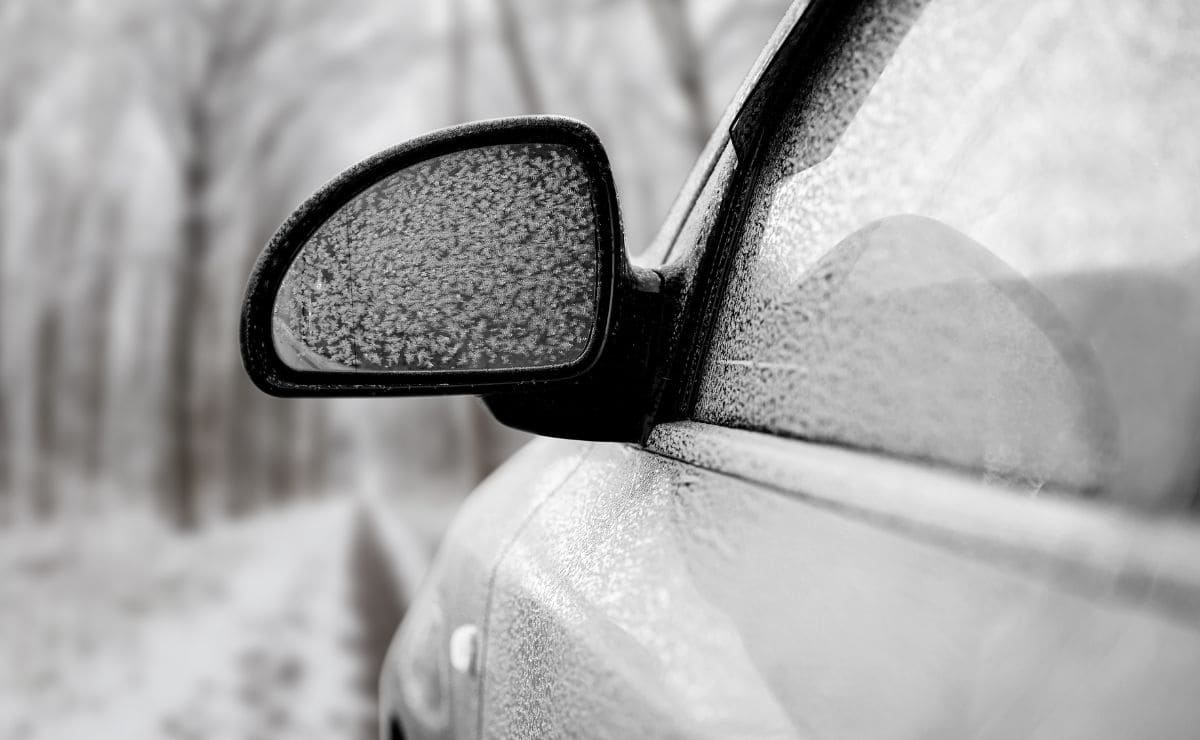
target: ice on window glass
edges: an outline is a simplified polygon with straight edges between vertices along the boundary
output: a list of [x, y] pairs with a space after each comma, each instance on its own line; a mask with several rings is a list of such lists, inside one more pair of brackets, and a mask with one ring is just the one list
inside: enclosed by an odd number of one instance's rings
[[544, 143], [477, 148], [434, 158], [391, 175], [356, 196], [316, 230], [297, 255], [282, 284], [275, 304], [274, 341], [283, 361], [294, 368], [349, 372], [454, 371], [553, 366], [576, 361], [587, 349], [596, 313], [597, 248], [589, 176], [571, 149]]
[[1157, 3], [940, 1], [887, 3], [869, 11], [800, 96], [775, 142], [743, 236], [694, 413], [703, 421], [758, 429], [942, 464], [1028, 490], [1066, 489], [1156, 510], [1200, 505], [1200, 379], [1200, 209], [1196, 205], [1200, 158], [1194, 124], [1200, 117], [1200, 5], [1184, 0]]

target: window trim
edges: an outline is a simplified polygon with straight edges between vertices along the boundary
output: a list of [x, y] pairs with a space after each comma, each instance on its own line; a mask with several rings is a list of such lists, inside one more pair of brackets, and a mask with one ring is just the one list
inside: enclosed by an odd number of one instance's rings
[[[672, 295], [676, 318], [664, 322], [664, 327], [679, 326], [678, 334], [665, 340], [670, 352], [659, 375], [664, 381], [647, 428], [658, 424], [691, 419], [717, 319], [724, 300], [733, 261], [751, 201], [763, 173], [767, 147], [797, 97], [809, 88], [824, 59], [845, 39], [862, 10], [876, 4], [878, 0], [812, 0], [781, 36], [777, 33], [757, 67], [760, 71], [746, 83], [713, 137], [722, 144], [709, 143], [705, 151], [705, 176], [695, 184], [690, 205], [672, 225], [674, 233], [665, 254], [674, 260], [663, 268], [667, 292]], [[692, 247], [700, 250], [699, 263], [693, 278], [688, 282], [671, 266], [684, 258], [680, 237], [684, 223], [701, 204], [700, 197], [727, 142], [732, 142], [737, 160], [732, 178], [718, 196], [721, 201], [715, 223], [704, 244]], [[781, 30], [792, 16], [789, 11]]]

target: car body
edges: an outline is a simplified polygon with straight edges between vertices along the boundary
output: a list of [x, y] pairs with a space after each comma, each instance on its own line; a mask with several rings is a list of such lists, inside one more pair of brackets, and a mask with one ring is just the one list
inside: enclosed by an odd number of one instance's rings
[[1200, 531], [1192, 517], [1200, 473], [1200, 262], [1196, 246], [1197, 12], [1184, 2], [1132, 7], [1113, 3], [811, 1], [794, 5], [724, 117], [644, 263], [659, 280], [666, 304], [660, 386], [644, 437], [632, 443], [538, 439], [480, 485], [458, 515], [390, 650], [381, 678], [381, 728], [391, 737], [1185, 737], [1200, 725]]

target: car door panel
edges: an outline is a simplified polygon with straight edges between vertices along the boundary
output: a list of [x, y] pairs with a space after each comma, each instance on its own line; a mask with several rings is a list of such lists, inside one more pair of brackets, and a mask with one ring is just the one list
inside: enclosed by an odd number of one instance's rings
[[579, 468], [592, 446], [579, 442], [544, 438], [532, 441], [507, 461], [474, 491], [458, 512], [392, 644], [379, 680], [383, 727], [402, 718], [405, 726], [419, 737], [467, 738], [478, 736], [480, 670], [477, 664], [478, 634], [466, 646], [470, 670], [454, 670], [448, 648], [453, 635], [477, 630], [485, 621], [495, 565], [537, 508]]
[[1200, 720], [1196, 607], [1200, 602], [1200, 546], [1188, 533], [1082, 507], [1078, 503], [1030, 501], [894, 460], [694, 423], [660, 426], [647, 449], [601, 444], [532, 515], [496, 566], [486, 628], [482, 714], [483, 736], [834, 737], [1187, 736]]

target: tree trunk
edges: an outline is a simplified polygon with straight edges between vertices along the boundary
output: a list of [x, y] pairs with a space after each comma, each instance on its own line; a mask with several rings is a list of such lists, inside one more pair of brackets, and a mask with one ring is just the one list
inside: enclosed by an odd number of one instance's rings
[[315, 400], [310, 403], [310, 413], [305, 446], [301, 448], [304, 453], [303, 457], [305, 486], [309, 493], [317, 492], [324, 493], [331, 487], [329, 464], [333, 452], [332, 447], [333, 439], [330, 433], [326, 401]]
[[[111, 341], [110, 330], [114, 283], [113, 266], [106, 258], [101, 267], [88, 302], [91, 313], [89, 320], [90, 330], [87, 336], [87, 357], [88, 367], [83, 394], [85, 404], [82, 467], [84, 476], [89, 480], [98, 480], [102, 473], [104, 450], [104, 435], [109, 373], [109, 357]], [[117, 228], [111, 227], [104, 230], [103, 238], [119, 239]]]
[[208, 134], [202, 111], [193, 109], [188, 116], [191, 148], [183, 170], [183, 200], [185, 211], [182, 228], [180, 253], [177, 262], [174, 301], [167, 340], [167, 363], [168, 375], [166, 392], [168, 443], [166, 466], [166, 508], [174, 522], [181, 529], [194, 529], [199, 523], [198, 491], [200, 484], [192, 419], [192, 402], [196, 393], [195, 337], [199, 322], [198, 312], [202, 296], [203, 269], [208, 248], [208, 227], [205, 209], [210, 175], [207, 168]]
[[672, 74], [688, 109], [688, 136], [697, 152], [702, 150], [711, 134], [713, 125], [711, 118], [708, 96], [702, 75], [702, 60], [695, 35], [691, 26], [685, 0], [647, 0], [652, 14], [667, 52]]
[[544, 111], [544, 100], [532, 66], [525, 38], [512, 0], [496, 0], [500, 26], [501, 39], [511, 64], [523, 110], [528, 114], [536, 114]]
[[233, 402], [230, 407], [231, 416], [228, 437], [228, 499], [225, 510], [232, 517], [240, 517], [252, 511], [256, 506], [254, 486], [255, 442], [256, 435], [254, 420], [261, 411], [262, 400], [248, 378], [241, 374], [233, 379]]
[[[11, 427], [12, 419], [10, 414], [9, 383], [3, 381], [0, 385], [0, 524], [11, 521], [15, 516], [15, 503], [12, 488], [13, 479], [12, 460], [14, 432]], [[10, 85], [7, 80], [0, 80], [0, 257], [8, 253], [8, 140], [15, 126], [16, 112]], [[3, 268], [4, 260], [0, 259], [0, 287], [7, 290], [8, 276]], [[0, 300], [0, 320], [4, 319], [3, 302]]]
[[[0, 524], [8, 523], [14, 518], [14, 505], [12, 489], [12, 439], [11, 418], [9, 412], [9, 382], [0, 382]], [[4, 139], [0, 139], [0, 256], [6, 253], [7, 204], [6, 169]], [[0, 266], [0, 286], [6, 289], [8, 278], [5, 270]], [[0, 299], [0, 322], [4, 317], [2, 297]], [[4, 132], [0, 129], [0, 137], [5, 137]]]
[[32, 500], [33, 512], [37, 519], [48, 519], [57, 513], [59, 503], [56, 476], [57, 450], [56, 399], [60, 352], [61, 316], [57, 306], [51, 306], [45, 309], [37, 331], [35, 355], [35, 392], [33, 422], [35, 476], [33, 482]]
[[270, 426], [267, 431], [270, 436], [266, 445], [268, 454], [266, 462], [268, 475], [269, 499], [274, 503], [281, 503], [292, 499], [295, 492], [297, 475], [293, 453], [293, 446], [296, 442], [295, 429], [299, 399], [283, 399], [271, 398], [270, 402]]
[[469, 121], [469, 104], [468, 75], [470, 55], [467, 21], [463, 0], [450, 0], [449, 56], [448, 63], [449, 67], [448, 86], [450, 99], [449, 116], [451, 125]]

